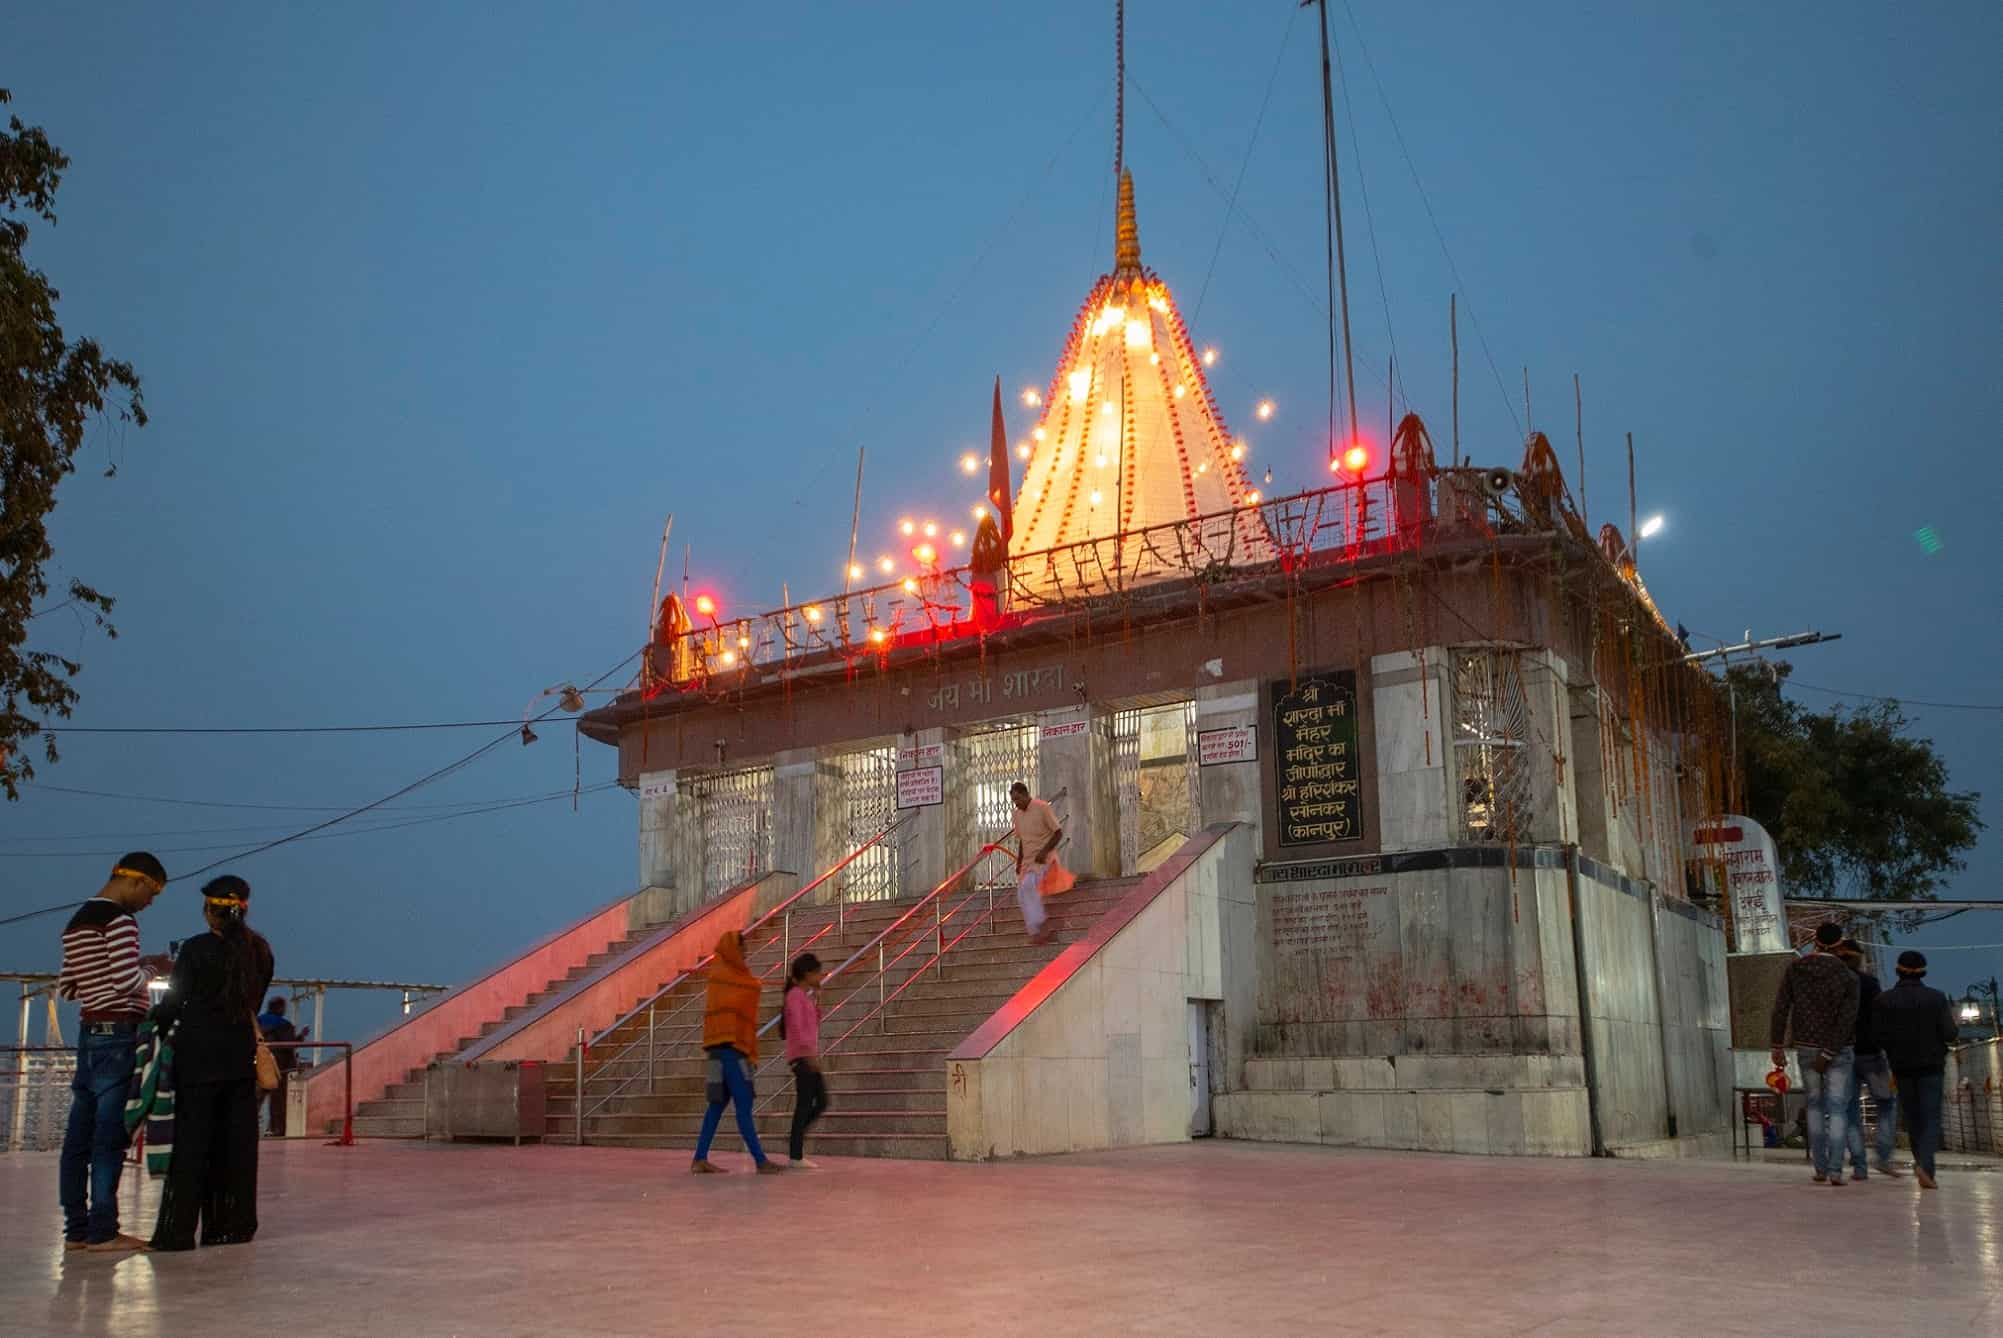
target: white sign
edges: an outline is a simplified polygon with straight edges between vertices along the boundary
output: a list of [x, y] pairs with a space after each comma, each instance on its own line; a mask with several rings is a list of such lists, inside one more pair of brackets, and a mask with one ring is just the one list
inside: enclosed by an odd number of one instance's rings
[[1729, 894], [1732, 937], [1731, 950], [1742, 954], [1789, 951], [1779, 876], [1779, 860], [1774, 840], [1759, 823], [1739, 815], [1723, 815], [1696, 823], [1689, 836], [1695, 866], [1706, 888], [1717, 897]]
[[943, 766], [932, 766], [897, 773], [897, 808], [904, 809], [943, 804]]
[[898, 749], [897, 766], [901, 769], [940, 764], [943, 759], [943, 744], [938, 743], [905, 747]]
[[675, 775], [669, 774], [641, 781], [640, 796], [643, 800], [649, 800], [673, 796], [677, 793]]
[[1257, 761], [1257, 726], [1236, 726], [1200, 731], [1198, 735], [1199, 765], [1204, 766]]
[[1043, 726], [1040, 738], [1045, 741], [1073, 736], [1085, 733], [1088, 727], [1088, 721], [1082, 719], [1073, 721]]

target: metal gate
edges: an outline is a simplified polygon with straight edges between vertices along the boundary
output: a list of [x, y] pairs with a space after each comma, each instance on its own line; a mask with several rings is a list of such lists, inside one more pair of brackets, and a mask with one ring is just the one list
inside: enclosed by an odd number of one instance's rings
[[1036, 791], [1038, 764], [1038, 729], [1034, 724], [1008, 725], [962, 736], [953, 746], [957, 749], [956, 790], [949, 796], [947, 861], [950, 867], [971, 857], [979, 845], [1000, 840], [1012, 830], [1014, 812], [1009, 790], [1018, 780]]
[[771, 870], [772, 846], [773, 768], [764, 767], [695, 777], [687, 781], [686, 790], [698, 808], [698, 823], [702, 841], [703, 896], [705, 900]]
[[[837, 759], [841, 777], [844, 836], [843, 857], [850, 856], [897, 817], [896, 798], [897, 754], [895, 748], [887, 747], [844, 754]], [[896, 833], [887, 840], [861, 853], [841, 876], [848, 900], [895, 900], [902, 888], [901, 847]]]
[[1116, 711], [1114, 718], [1113, 750], [1119, 825], [1121, 872], [1134, 873], [1142, 856], [1173, 834], [1192, 832], [1198, 820], [1197, 767], [1193, 752], [1195, 743], [1195, 702], [1189, 701]]
[[1532, 789], [1528, 743], [1531, 726], [1529, 707], [1515, 651], [1483, 648], [1455, 648], [1451, 651], [1455, 757], [1461, 791], [1462, 838], [1469, 842], [1513, 841], [1532, 830]]

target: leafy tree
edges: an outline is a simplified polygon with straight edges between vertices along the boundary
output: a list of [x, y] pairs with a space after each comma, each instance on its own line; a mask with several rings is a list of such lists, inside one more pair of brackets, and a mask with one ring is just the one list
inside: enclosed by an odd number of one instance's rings
[[[10, 799], [18, 798], [18, 784], [35, 774], [21, 743], [43, 732], [39, 721], [52, 714], [67, 718], [79, 696], [71, 682], [82, 668], [77, 661], [28, 645], [32, 619], [65, 607], [87, 614], [111, 637], [112, 598], [78, 580], [69, 581], [66, 600], [38, 608], [50, 593], [45, 568], [53, 553], [46, 527], [59, 481], [73, 470], [89, 424], [106, 413], [108, 396], [118, 419], [138, 425], [146, 423], [138, 376], [129, 363], [107, 357], [93, 339], [68, 340], [56, 319], [57, 290], [23, 258], [31, 217], [55, 224], [54, 197], [70, 160], [37, 129], [10, 115], [7, 131], [0, 134], [0, 782]], [[57, 755], [54, 736], [44, 735], [44, 756], [53, 763]], [[0, 105], [12, 101], [8, 91], [0, 88]]]
[[1781, 692], [1791, 666], [1734, 666], [1725, 676], [1735, 698], [1737, 753], [1746, 785], [1745, 813], [1766, 827], [1779, 846], [1785, 889], [1793, 895], [1934, 900], [1949, 875], [1965, 867], [1961, 854], [1974, 845], [1981, 828], [1978, 793], [1949, 789], [1947, 769], [1929, 740], [1910, 736], [1909, 723], [1895, 701], [1880, 701], [1859, 709], [1811, 710], [1786, 699]]

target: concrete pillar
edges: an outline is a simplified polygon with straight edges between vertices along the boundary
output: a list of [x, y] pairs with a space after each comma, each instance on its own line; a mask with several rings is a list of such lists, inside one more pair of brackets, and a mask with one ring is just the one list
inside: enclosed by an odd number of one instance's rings
[[1120, 871], [1118, 795], [1114, 764], [1112, 713], [1084, 705], [1039, 712], [1036, 720], [1039, 730], [1037, 794], [1050, 800], [1062, 818], [1067, 839], [1061, 858], [1068, 868], [1081, 876], [1116, 877]]
[[1567, 667], [1561, 658], [1545, 648], [1521, 653], [1520, 660], [1521, 676], [1531, 715], [1531, 738], [1526, 741], [1531, 761], [1532, 815], [1527, 838], [1538, 843], [1568, 843], [1576, 840], [1580, 830], [1576, 785], [1573, 773], [1570, 702]]
[[1607, 792], [1602, 728], [1596, 687], [1592, 683], [1567, 687], [1570, 716], [1568, 771], [1577, 819], [1577, 841], [1583, 854], [1601, 863], [1612, 864], [1610, 836], [1617, 819]]
[[642, 773], [639, 778], [639, 893], [629, 907], [629, 926], [636, 928], [671, 920], [676, 912], [677, 862], [677, 813], [679, 801], [674, 770]]
[[1435, 848], [1460, 843], [1461, 811], [1454, 791], [1449, 676], [1451, 659], [1444, 645], [1373, 656], [1370, 667], [1369, 703], [1375, 738], [1378, 809], [1382, 849], [1387, 852]]
[[[1223, 822], [1244, 822], [1253, 829], [1252, 848], [1261, 849], [1262, 806], [1261, 767], [1271, 765], [1270, 759], [1258, 755], [1259, 696], [1257, 681], [1245, 680], [1232, 683], [1201, 687], [1196, 692], [1195, 719], [1198, 758], [1197, 797], [1198, 810], [1192, 825], [1196, 828]], [[1205, 732], [1248, 728], [1253, 731], [1254, 756], [1251, 760], [1201, 765], [1201, 739]]]
[[934, 727], [911, 732], [900, 741], [899, 771], [937, 765], [942, 767], [944, 803], [902, 810], [905, 819], [895, 838], [902, 870], [902, 890], [905, 897], [920, 896], [937, 887], [951, 869], [956, 868], [974, 854], [963, 833], [949, 831], [949, 815], [961, 783], [959, 760], [945, 727]]
[[840, 859], [843, 833], [842, 797], [839, 766], [812, 749], [782, 751], [774, 759], [773, 802], [773, 868], [797, 873], [803, 887]]

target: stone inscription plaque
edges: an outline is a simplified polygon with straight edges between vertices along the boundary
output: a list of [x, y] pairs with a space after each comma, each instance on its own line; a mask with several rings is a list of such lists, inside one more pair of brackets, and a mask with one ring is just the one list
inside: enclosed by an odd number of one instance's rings
[[1284, 955], [1314, 954], [1328, 959], [1343, 960], [1362, 957], [1368, 944], [1370, 921], [1370, 899], [1389, 894], [1386, 885], [1360, 888], [1325, 889], [1277, 894], [1272, 901], [1272, 939], [1275, 950]]
[[1300, 677], [1291, 693], [1274, 688], [1274, 759], [1280, 847], [1292, 847], [1361, 840], [1364, 834], [1358, 749], [1356, 678], [1354, 670], [1338, 670]]

